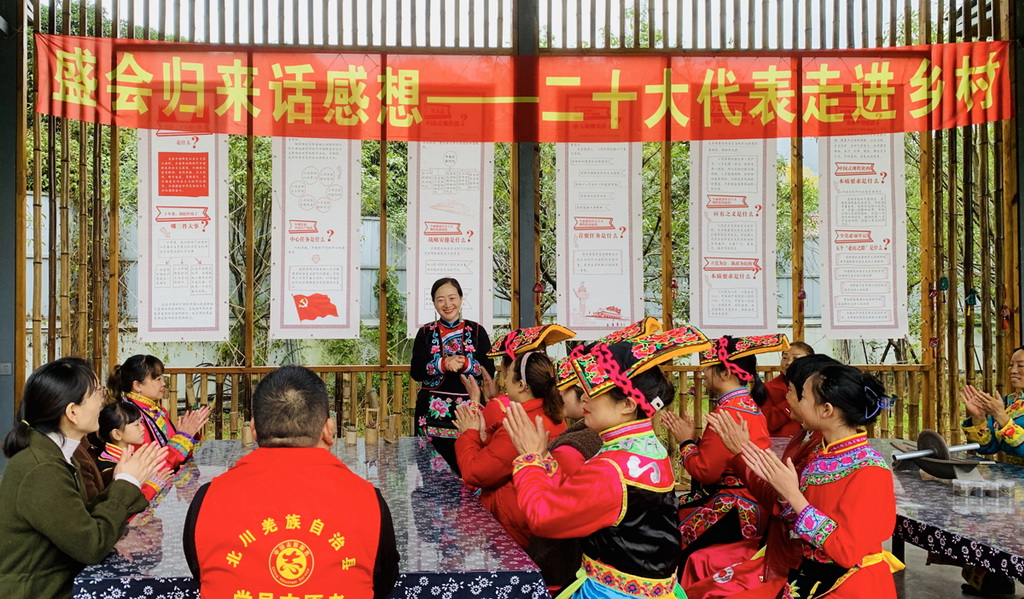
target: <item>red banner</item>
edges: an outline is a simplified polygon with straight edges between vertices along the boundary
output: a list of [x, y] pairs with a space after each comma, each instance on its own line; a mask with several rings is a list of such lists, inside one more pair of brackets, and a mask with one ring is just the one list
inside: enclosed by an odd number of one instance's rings
[[539, 57], [331, 53], [36, 34], [36, 55], [39, 71], [36, 109], [41, 113], [122, 127], [279, 136], [367, 139], [406, 141], [478, 141], [607, 142], [760, 138], [868, 134], [950, 128], [1011, 118], [1008, 42], [979, 42], [893, 48], [749, 56], [545, 56]]

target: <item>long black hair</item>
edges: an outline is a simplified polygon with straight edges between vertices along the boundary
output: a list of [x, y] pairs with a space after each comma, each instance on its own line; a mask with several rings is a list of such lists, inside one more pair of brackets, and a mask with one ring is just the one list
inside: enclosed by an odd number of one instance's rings
[[7, 435], [3, 443], [3, 453], [10, 458], [29, 445], [30, 428], [42, 433], [60, 433], [60, 422], [69, 404], [81, 404], [84, 398], [100, 387], [99, 381], [88, 362], [80, 358], [72, 357], [64, 357], [43, 365], [34, 371], [26, 380], [19, 411], [19, 420]]

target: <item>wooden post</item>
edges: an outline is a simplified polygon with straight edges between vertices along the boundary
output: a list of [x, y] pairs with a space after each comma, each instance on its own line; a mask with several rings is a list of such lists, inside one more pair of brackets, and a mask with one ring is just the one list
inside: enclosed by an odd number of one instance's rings
[[[804, 261], [803, 257], [804, 245], [803, 211], [804, 205], [802, 120], [797, 118], [797, 132], [791, 143], [790, 183], [791, 187], [791, 217], [792, 237], [791, 267], [792, 275], [791, 283], [792, 297], [792, 335], [794, 340], [803, 340], [805, 336], [804, 307]], [[796, 57], [795, 80], [802, 81], [802, 60]], [[801, 101], [801, 93], [798, 89], [796, 96], [797, 106]]]

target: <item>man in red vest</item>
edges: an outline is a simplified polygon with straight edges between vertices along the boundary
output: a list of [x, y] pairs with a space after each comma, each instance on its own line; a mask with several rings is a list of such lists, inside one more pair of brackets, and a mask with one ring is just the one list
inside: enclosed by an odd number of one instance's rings
[[183, 541], [186, 559], [205, 599], [280, 599], [284, 598], [353, 599], [383, 599], [390, 595], [397, 577], [399, 561], [390, 511], [379, 491], [355, 474], [329, 451], [335, 435], [335, 423], [329, 416], [327, 390], [322, 380], [310, 370], [300, 366], [284, 366], [268, 374], [258, 385], [253, 396], [252, 432], [260, 447], [237, 462], [235, 466], [199, 489], [187, 513]]

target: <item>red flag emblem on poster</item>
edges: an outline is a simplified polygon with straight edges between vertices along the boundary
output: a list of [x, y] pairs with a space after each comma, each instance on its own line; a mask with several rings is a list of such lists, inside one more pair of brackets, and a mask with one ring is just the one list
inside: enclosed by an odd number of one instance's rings
[[293, 295], [298, 315], [300, 321], [305, 320], [314, 320], [321, 317], [332, 316], [337, 317], [339, 316], [337, 308], [331, 301], [327, 295], [315, 293], [310, 295]]

